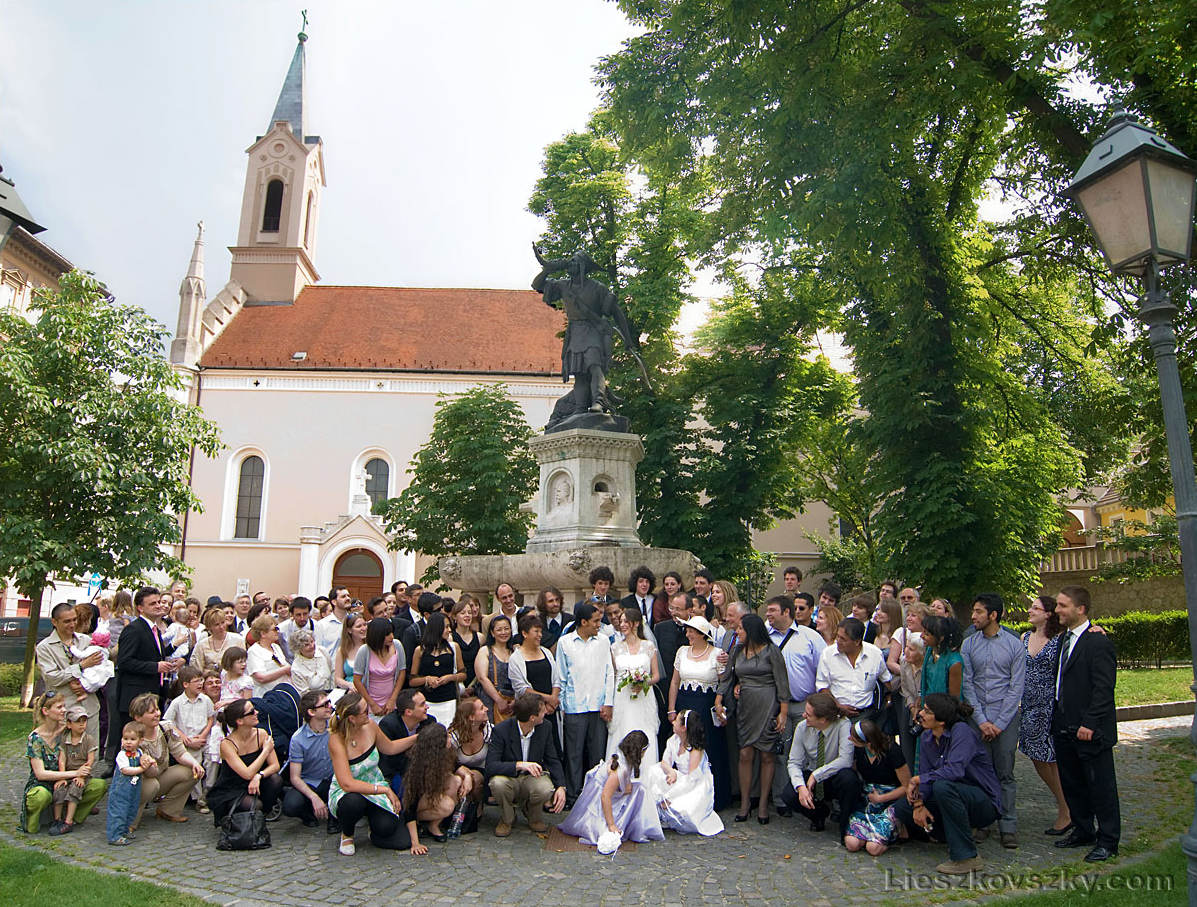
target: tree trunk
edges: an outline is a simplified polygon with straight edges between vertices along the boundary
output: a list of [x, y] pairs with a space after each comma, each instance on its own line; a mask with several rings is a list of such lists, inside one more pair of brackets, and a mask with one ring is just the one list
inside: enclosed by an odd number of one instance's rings
[[21, 706], [27, 708], [31, 707], [36, 674], [35, 651], [38, 641], [38, 626], [40, 622], [42, 600], [47, 579], [43, 577], [34, 588], [19, 590], [30, 598], [29, 619], [23, 666], [23, 680], [21, 694]]

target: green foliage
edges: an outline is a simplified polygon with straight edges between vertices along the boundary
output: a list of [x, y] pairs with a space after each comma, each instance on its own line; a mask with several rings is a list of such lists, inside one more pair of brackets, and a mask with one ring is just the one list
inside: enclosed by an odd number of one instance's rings
[[[599, 66], [612, 124], [625, 152], [682, 182], [702, 178], [714, 199], [704, 223], [711, 258], [743, 261], [764, 273], [813, 273], [828, 300], [826, 326], [842, 329], [855, 357], [863, 439], [881, 495], [870, 525], [869, 542], [885, 572], [914, 577], [956, 599], [984, 587], [1014, 594], [1035, 588], [1038, 560], [1058, 542], [1058, 494], [1115, 463], [1126, 436], [1120, 417], [1129, 403], [1102, 359], [1092, 362], [1093, 318], [1119, 289], [1097, 263], [1080, 219], [1055, 193], [1090, 148], [1084, 132], [1100, 119], [1099, 111], [1071, 98], [1060, 45], [1053, 44], [1041, 17], [1018, 7], [913, 3], [734, 3], [729, 0], [687, 0], [669, 4], [628, 0], [622, 8], [645, 31]], [[1004, 224], [985, 225], [979, 217], [980, 202], [996, 188], [1018, 209]]]
[[1160, 513], [1150, 524], [1139, 520], [1125, 520], [1094, 531], [1093, 536], [1109, 548], [1127, 553], [1127, 559], [1119, 563], [1105, 563], [1100, 566], [1096, 577], [1097, 581], [1123, 584], [1159, 577], [1181, 575], [1181, 562], [1177, 520], [1173, 512]]
[[831, 526], [827, 535], [823, 536], [808, 532], [803, 535], [818, 548], [820, 556], [811, 573], [825, 574], [849, 595], [859, 591], [876, 588], [884, 578], [878, 569], [873, 551], [869, 550], [861, 538], [856, 536], [841, 539]]
[[[75, 270], [61, 278], [58, 294], [39, 293], [31, 321], [5, 310], [0, 319], [0, 423], [6, 427], [0, 470], [0, 576], [10, 576], [19, 591], [35, 603], [29, 620], [36, 626], [42, 592], [52, 576], [77, 576], [91, 570], [111, 579], [132, 580], [155, 568], [180, 576], [186, 569], [182, 562], [162, 549], [181, 538], [179, 516], [201, 506], [191, 490], [188, 475], [191, 449], [214, 457], [220, 446], [216, 426], [203, 418], [198, 408], [178, 402], [181, 382], [161, 352], [168, 333], [141, 310], [115, 303], [100, 282]], [[27, 684], [32, 677], [35, 634], [30, 634], [26, 657]]]
[[737, 565], [737, 571], [726, 574], [738, 592], [741, 601], [755, 610], [765, 603], [769, 586], [776, 576], [777, 556], [771, 552], [760, 552], [752, 550], [749, 554], [742, 556]]
[[685, 357], [685, 395], [694, 401], [700, 425], [693, 434], [702, 443], [696, 456], [695, 479], [705, 501], [695, 528], [694, 544], [706, 565], [718, 575], [738, 575], [749, 570], [756, 556], [752, 546], [752, 531], [769, 529], [779, 518], [794, 517], [804, 503], [800, 492], [797, 450], [802, 450], [824, 420], [837, 418], [852, 393], [848, 380], [835, 372], [825, 358], [808, 359], [814, 326], [823, 321], [827, 297], [809, 275], [778, 272], [766, 275], [755, 286], [734, 277], [732, 295], [714, 303], [708, 323], [694, 337], [699, 351]]
[[[1116, 616], [1095, 618], [1096, 622], [1106, 630], [1117, 651], [1117, 660], [1120, 667], [1134, 667], [1153, 666], [1157, 668], [1167, 662], [1189, 662], [1191, 658], [1187, 612], [1182, 610], [1155, 612], [1129, 612]], [[1027, 622], [1011, 622], [1006, 624], [1011, 631], [1019, 635], [1032, 628]]]
[[[397, 550], [418, 550], [428, 555], [517, 553], [524, 550], [533, 516], [519, 509], [537, 486], [538, 467], [526, 445], [533, 434], [519, 406], [510, 398], [505, 385], [480, 386], [451, 398], [444, 395], [438, 402], [431, 437], [416, 453], [408, 472], [413, 479], [398, 497], [379, 502], [374, 507], [391, 536], [390, 548]], [[427, 585], [440, 578], [434, 562], [420, 580]]]
[[1187, 611], [1177, 610], [1161, 612], [1128, 612], [1115, 617], [1103, 617], [1098, 620], [1116, 646], [1119, 666], [1154, 666], [1158, 668], [1165, 662], [1188, 662], [1191, 658]]
[[0, 663], [0, 697], [18, 695], [24, 674], [23, 665]]

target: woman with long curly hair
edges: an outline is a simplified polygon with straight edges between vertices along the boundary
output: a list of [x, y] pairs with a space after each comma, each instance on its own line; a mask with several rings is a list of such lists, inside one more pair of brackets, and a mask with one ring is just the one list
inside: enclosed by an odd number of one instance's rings
[[427, 848], [419, 842], [418, 827], [420, 822], [424, 822], [427, 835], [439, 843], [447, 840], [440, 823], [452, 815], [461, 797], [469, 795], [474, 782], [469, 769], [464, 766], [458, 766], [456, 754], [450, 743], [448, 731], [443, 725], [435, 722], [426, 725], [419, 731], [416, 742], [410, 751], [408, 772], [404, 779], [406, 807], [404, 814], [412, 844], [411, 850], [414, 855], [427, 854]]

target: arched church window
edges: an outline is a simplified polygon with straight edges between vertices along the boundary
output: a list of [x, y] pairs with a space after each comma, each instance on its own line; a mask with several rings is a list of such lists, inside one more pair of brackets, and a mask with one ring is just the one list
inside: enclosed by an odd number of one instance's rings
[[388, 498], [389, 484], [389, 464], [384, 460], [377, 457], [368, 461], [365, 465], [367, 476], [365, 488], [372, 505]]
[[249, 456], [241, 463], [238, 488], [234, 538], [255, 539], [259, 537], [265, 471], [263, 459], [257, 456]]
[[262, 225], [262, 232], [278, 232], [280, 228], [282, 203], [284, 187], [283, 181], [274, 178], [267, 184], [266, 197]]
[[313, 199], [313, 194], [310, 190], [307, 195], [305, 210], [304, 233], [304, 246], [311, 249], [311, 222]]

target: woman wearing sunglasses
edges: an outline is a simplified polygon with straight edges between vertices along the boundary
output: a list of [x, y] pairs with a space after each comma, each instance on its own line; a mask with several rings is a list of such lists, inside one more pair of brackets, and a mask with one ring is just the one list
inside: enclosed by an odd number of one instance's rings
[[263, 811], [269, 813], [281, 795], [283, 787], [278, 756], [275, 752], [271, 735], [258, 727], [258, 712], [251, 699], [239, 699], [224, 708], [221, 723], [226, 735], [220, 744], [221, 764], [216, 782], [208, 795], [207, 801], [217, 826], [236, 809], [247, 811], [254, 809], [254, 798], [261, 799]]

